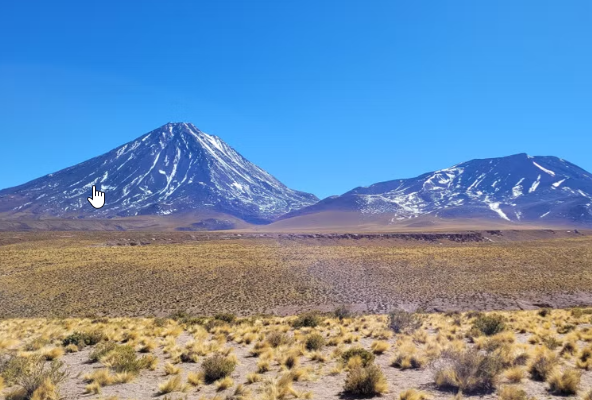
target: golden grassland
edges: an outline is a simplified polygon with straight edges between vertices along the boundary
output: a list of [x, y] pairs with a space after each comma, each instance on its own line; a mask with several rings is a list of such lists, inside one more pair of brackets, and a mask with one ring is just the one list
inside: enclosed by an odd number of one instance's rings
[[527, 400], [566, 396], [589, 400], [592, 392], [592, 309], [578, 309], [432, 314], [350, 315], [343, 309], [334, 315], [310, 313], [298, 316], [236, 318], [228, 313], [206, 318], [179, 314], [171, 318], [9, 319], [0, 322], [0, 393], [7, 399], [51, 400], [56, 399], [197, 399], [238, 400], [328, 399], [374, 397], [403, 400], [480, 398], [484, 399]]
[[[5, 233], [0, 246], [0, 317], [166, 316], [177, 310], [186, 310], [194, 314], [209, 315], [220, 312], [231, 312], [243, 315], [262, 313], [289, 315], [311, 309], [330, 311], [342, 303], [362, 312], [383, 313], [396, 308], [435, 310], [505, 309], [531, 308], [539, 303], [559, 307], [592, 304], [592, 237], [500, 243], [435, 243], [389, 242], [367, 245], [345, 240], [326, 243], [307, 241], [266, 239], [216, 240], [173, 243], [164, 239], [138, 246], [111, 246], [107, 234], [75, 234], [55, 232], [41, 235]], [[149, 242], [150, 234], [143, 234]]]

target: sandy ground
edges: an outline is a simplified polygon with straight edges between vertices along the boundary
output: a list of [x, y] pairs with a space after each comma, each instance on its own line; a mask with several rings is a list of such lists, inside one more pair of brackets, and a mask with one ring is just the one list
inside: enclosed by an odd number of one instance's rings
[[[63, 387], [62, 394], [65, 400], [86, 399], [100, 399], [115, 395], [122, 399], [141, 399], [164, 398], [166, 395], [158, 395], [158, 384], [168, 379], [163, 372], [165, 357], [160, 349], [154, 352], [160, 359], [158, 368], [154, 371], [144, 371], [132, 383], [104, 387], [100, 395], [84, 394], [86, 383], [81, 379], [84, 374], [103, 368], [100, 364], [87, 364], [89, 348], [77, 353], [66, 354], [62, 359], [70, 370], [70, 377]], [[389, 393], [381, 397], [396, 399], [400, 393], [408, 389], [417, 389], [427, 392], [434, 399], [450, 399], [455, 393], [438, 390], [433, 383], [433, 373], [429, 368], [418, 370], [399, 370], [389, 365], [396, 347], [392, 347], [390, 351], [376, 357], [375, 363], [381, 367], [389, 383]], [[325, 374], [335, 366], [335, 361], [319, 364], [302, 357], [301, 367], [310, 367], [314, 372], [310, 381], [294, 382], [294, 388], [300, 392], [313, 392], [313, 399], [341, 399], [346, 397], [342, 392], [346, 371], [334, 376]], [[204, 396], [209, 399], [219, 395], [222, 399], [232, 394], [238, 384], [245, 383], [247, 373], [255, 371], [258, 359], [249, 355], [249, 349], [253, 346], [246, 346], [228, 343], [240, 361], [232, 376], [235, 384], [232, 388], [218, 393], [214, 385], [204, 385], [186, 392], [169, 394], [169, 398], [177, 398], [200, 399]], [[548, 384], [525, 379], [521, 384], [514, 384], [525, 390], [530, 398], [543, 399], [558, 398], [547, 391]], [[580, 393], [585, 393], [592, 388], [592, 371], [583, 371]], [[185, 382], [188, 372], [198, 372], [201, 364], [191, 363], [178, 364], [182, 369], [182, 376]], [[261, 382], [247, 385], [255, 396], [262, 388]], [[486, 400], [498, 398], [495, 393], [476, 396], [464, 396], [468, 398], [478, 398]], [[185, 333], [177, 338], [177, 343], [182, 346], [190, 340], [190, 336]], [[263, 374], [264, 377], [275, 377], [279, 375], [279, 367], [275, 366], [272, 371]], [[358, 343], [368, 350], [373, 340], [364, 338]], [[517, 342], [526, 342], [528, 335], [516, 335]], [[329, 355], [331, 348], [323, 350]], [[584, 347], [585, 343], [579, 342], [580, 347]], [[394, 344], [395, 338], [388, 341]], [[320, 371], [326, 372], [321, 376]]]

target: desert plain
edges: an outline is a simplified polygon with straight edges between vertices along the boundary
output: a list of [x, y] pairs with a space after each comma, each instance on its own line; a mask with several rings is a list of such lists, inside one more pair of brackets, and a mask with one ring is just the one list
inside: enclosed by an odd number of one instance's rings
[[592, 235], [575, 230], [475, 231], [458, 232], [333, 234], [323, 233], [201, 232], [1, 232], [0, 239], [0, 370], [2, 394], [6, 399], [281, 399], [302, 398], [325, 399], [377, 397], [406, 400], [468, 398], [516, 400], [564, 397], [591, 399], [592, 380]]

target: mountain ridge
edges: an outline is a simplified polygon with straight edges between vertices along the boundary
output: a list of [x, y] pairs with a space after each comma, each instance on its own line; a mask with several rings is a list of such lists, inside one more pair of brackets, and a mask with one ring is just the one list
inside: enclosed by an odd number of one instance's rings
[[[188, 219], [184, 229], [200, 229], [207, 227], [245, 226], [240, 221], [250, 224], [265, 224], [323, 213], [335, 213], [353, 221], [356, 213], [363, 217], [365, 225], [372, 220], [394, 225], [411, 221], [415, 226], [431, 225], [435, 219], [469, 219], [541, 226], [574, 225], [592, 226], [592, 174], [566, 160], [552, 156], [530, 156], [524, 153], [501, 157], [470, 160], [411, 178], [390, 180], [355, 188], [341, 195], [331, 196], [321, 200], [311, 194], [290, 189], [264, 170], [252, 163], [218, 137], [203, 132], [190, 123], [168, 123], [137, 138], [94, 158], [14, 187], [0, 190], [0, 215], [4, 218], [28, 218], [105, 219], [150, 216], [176, 216], [178, 221]], [[87, 201], [93, 185], [106, 193], [106, 207], [95, 211]], [[201, 217], [208, 218], [207, 222], [198, 222]]]
[[[192, 210], [210, 210], [235, 216], [251, 223], [266, 223], [287, 212], [313, 203], [319, 200], [314, 195], [290, 189], [264, 170], [249, 161], [218, 137], [202, 132], [190, 123], [168, 123], [154, 130], [103, 154], [78, 164], [44, 176], [15, 187], [0, 190], [0, 212], [16, 214], [27, 211], [34, 215], [49, 215], [55, 217], [67, 217], [102, 218], [144, 215], [166, 215]], [[94, 184], [98, 190], [106, 192], [106, 206], [99, 210], [91, 210], [86, 199]]]
[[511, 156], [470, 160], [436, 171], [424, 173], [414, 178], [390, 180], [363, 187], [357, 187], [341, 195], [328, 197], [315, 204], [282, 216], [280, 220], [327, 211], [356, 211], [362, 214], [392, 214], [393, 222], [429, 215], [442, 218], [472, 218], [501, 219], [513, 223], [544, 223], [557, 224], [574, 223], [592, 225], [592, 174], [563, 159], [551, 156], [529, 156], [525, 152]]

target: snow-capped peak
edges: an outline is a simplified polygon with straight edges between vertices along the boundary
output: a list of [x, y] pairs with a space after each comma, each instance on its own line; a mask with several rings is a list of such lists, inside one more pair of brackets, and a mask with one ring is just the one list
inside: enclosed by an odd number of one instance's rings
[[[191, 123], [169, 123], [157, 129], [96, 158], [17, 187], [3, 190], [0, 194], [15, 196], [32, 201], [17, 211], [33, 210], [55, 216], [107, 217], [116, 215], [123, 216], [143, 214], [169, 214], [194, 210], [210, 210], [230, 214], [254, 223], [270, 221], [280, 215], [314, 203], [318, 199], [313, 195], [291, 190], [268, 173], [247, 160], [218, 137], [202, 132]], [[90, 210], [87, 206], [88, 189], [94, 185], [106, 193], [106, 206], [99, 210]], [[46, 193], [42, 201], [37, 201], [37, 193]], [[7, 211], [0, 203], [0, 212]]]

